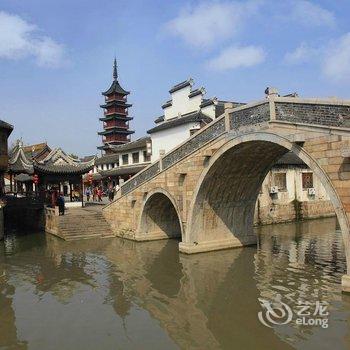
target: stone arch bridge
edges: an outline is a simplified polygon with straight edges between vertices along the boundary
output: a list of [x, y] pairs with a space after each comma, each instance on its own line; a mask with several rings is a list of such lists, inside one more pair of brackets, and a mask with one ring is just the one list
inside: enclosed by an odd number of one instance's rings
[[350, 101], [305, 99], [290, 97], [270, 96], [265, 100], [234, 108], [228, 103], [223, 114], [182, 144], [165, 155], [122, 185], [116, 200], [103, 209], [104, 216], [110, 223], [116, 235], [138, 241], [154, 240], [176, 237], [181, 237], [180, 252], [189, 254], [256, 244], [256, 237], [253, 232], [253, 221], [256, 200], [263, 180], [274, 163], [286, 152], [292, 151], [308, 165], [319, 178], [329, 195], [335, 209], [344, 240], [347, 262], [347, 274], [342, 278], [343, 290], [350, 292]]

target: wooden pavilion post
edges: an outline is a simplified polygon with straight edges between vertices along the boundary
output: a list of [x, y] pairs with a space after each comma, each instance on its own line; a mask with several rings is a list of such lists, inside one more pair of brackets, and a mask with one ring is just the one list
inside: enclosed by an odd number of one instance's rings
[[12, 194], [13, 190], [13, 174], [11, 171], [10, 176], [10, 191]]
[[69, 181], [69, 185], [70, 195], [70, 202], [74, 201], [73, 200], [72, 193], [72, 185], [71, 181]]
[[81, 175], [81, 183], [82, 197], [81, 196], [82, 200], [82, 207], [84, 207], [84, 184], [83, 175]]

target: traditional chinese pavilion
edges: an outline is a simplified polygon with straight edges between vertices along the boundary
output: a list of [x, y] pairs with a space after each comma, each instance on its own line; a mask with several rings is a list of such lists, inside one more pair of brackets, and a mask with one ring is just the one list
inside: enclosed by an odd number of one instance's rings
[[135, 132], [129, 129], [129, 121], [134, 119], [128, 115], [128, 110], [132, 105], [127, 103], [127, 96], [130, 93], [122, 88], [118, 81], [118, 76], [116, 59], [114, 59], [113, 74], [113, 81], [109, 89], [102, 93], [105, 98], [105, 104], [100, 106], [104, 111], [104, 116], [99, 120], [103, 122], [104, 131], [97, 133], [102, 136], [103, 145], [97, 148], [108, 154], [112, 152], [110, 148], [112, 146], [121, 145], [130, 142], [130, 135]]

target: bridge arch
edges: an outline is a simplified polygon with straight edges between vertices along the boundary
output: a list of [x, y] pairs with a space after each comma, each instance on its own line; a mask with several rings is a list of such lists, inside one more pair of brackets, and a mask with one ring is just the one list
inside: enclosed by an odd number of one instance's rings
[[327, 174], [317, 162], [306, 150], [282, 136], [267, 132], [253, 132], [238, 136], [232, 135], [230, 140], [217, 150], [202, 173], [197, 184], [189, 210], [187, 230], [180, 246], [180, 252], [190, 253], [242, 246], [256, 243], [256, 237], [253, 231], [255, 205], [260, 188], [268, 172], [276, 161], [284, 154], [289, 151], [294, 152], [314, 173], [320, 180], [328, 194], [336, 212], [342, 233], [346, 252], [348, 274], [350, 274], [350, 249], [349, 222], [339, 196]]
[[181, 218], [181, 215], [176, 202], [172, 195], [167, 191], [161, 188], [157, 188], [147, 193], [142, 204], [137, 236], [142, 240], [153, 240], [165, 238], [183, 238], [183, 226]]

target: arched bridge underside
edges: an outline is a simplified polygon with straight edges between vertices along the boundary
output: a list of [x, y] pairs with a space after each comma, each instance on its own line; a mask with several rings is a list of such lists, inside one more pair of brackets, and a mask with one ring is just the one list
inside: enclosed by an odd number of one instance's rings
[[291, 151], [310, 167], [322, 183], [330, 197], [337, 215], [344, 241], [348, 270], [342, 281], [344, 291], [350, 292], [350, 130], [350, 101], [319, 101], [276, 97], [260, 102], [233, 109], [227, 106], [224, 115], [214, 121], [177, 148], [167, 154], [159, 161], [154, 163], [123, 185], [116, 201], [102, 210], [117, 236], [140, 241], [177, 237], [181, 237], [179, 248], [181, 252], [189, 254], [256, 244], [256, 238], [253, 232], [253, 224], [255, 205], [262, 182], [274, 163], [285, 153]]

